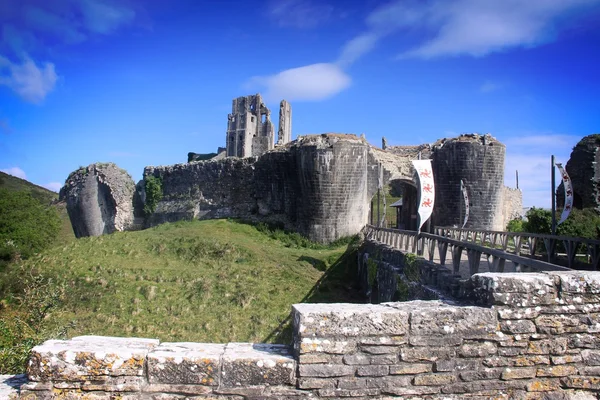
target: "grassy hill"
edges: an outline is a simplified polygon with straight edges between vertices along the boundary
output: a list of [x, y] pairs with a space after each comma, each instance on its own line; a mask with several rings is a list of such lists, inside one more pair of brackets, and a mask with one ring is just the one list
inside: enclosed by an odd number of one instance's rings
[[0, 278], [0, 287], [5, 307], [4, 314], [29, 310], [48, 309], [48, 315], [22, 317], [43, 325], [43, 336], [51, 336], [67, 327], [66, 336], [87, 334], [148, 337], [169, 341], [225, 342], [229, 341], [288, 342], [290, 338], [288, 317], [292, 303], [307, 302], [357, 302], [361, 300], [353, 286], [356, 255], [351, 244], [341, 244], [325, 247], [308, 242], [296, 234], [288, 234], [229, 220], [174, 222], [138, 232], [120, 232], [99, 237], [82, 238], [63, 246], [55, 247], [20, 263], [10, 265]]
[[30, 195], [44, 205], [50, 205], [56, 209], [61, 220], [61, 225], [59, 233], [54, 244], [57, 245], [64, 245], [75, 239], [73, 231], [64, 202], [58, 202], [58, 194], [54, 192], [20, 178], [1, 172], [0, 173], [0, 188], [8, 189], [12, 191], [22, 191], [32, 194]]

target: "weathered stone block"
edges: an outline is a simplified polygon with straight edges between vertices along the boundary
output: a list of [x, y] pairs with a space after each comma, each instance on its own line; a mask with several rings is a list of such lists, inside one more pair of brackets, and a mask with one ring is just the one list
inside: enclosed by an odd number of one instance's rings
[[536, 368], [505, 368], [502, 372], [501, 378], [504, 380], [520, 379], [533, 378], [536, 376]]
[[384, 336], [394, 336], [407, 334], [409, 311], [399, 310], [387, 306], [366, 304], [295, 304], [292, 310], [295, 334], [302, 338], [309, 337], [329, 337]]
[[499, 380], [480, 380], [482, 381], [460, 382], [443, 386], [442, 389], [442, 393], [458, 394], [465, 393], [473, 393], [485, 391], [496, 391], [503, 390], [501, 391], [520, 389], [525, 390], [528, 381], [522, 380], [507, 381]]
[[560, 377], [578, 374], [578, 370], [575, 366], [569, 365], [564, 365], [560, 366], [544, 367], [537, 369], [536, 376], [541, 377]]
[[501, 325], [501, 330], [507, 333], [513, 334], [536, 333], [536, 324], [529, 320], [510, 320], [502, 321], [500, 327]]
[[312, 389], [331, 388], [335, 388], [335, 381], [331, 379], [313, 378], [298, 378], [298, 387], [301, 389]]
[[360, 349], [363, 352], [368, 354], [377, 355], [393, 355], [398, 353], [399, 352], [399, 348], [395, 346], [372, 346], [362, 345]]
[[389, 367], [389, 373], [392, 375], [404, 375], [426, 373], [431, 372], [433, 365], [428, 363], [405, 363], [401, 364], [397, 364]]
[[525, 319], [533, 319], [537, 317], [543, 309], [541, 306], [530, 307], [524, 308], [517, 308], [502, 306], [496, 306], [497, 312], [500, 319], [518, 320]]
[[[289, 385], [294, 382], [296, 365], [295, 361], [288, 346], [280, 345], [240, 343], [228, 343], [222, 358], [221, 385], [227, 387], [233, 387], [257, 385]], [[325, 364], [313, 364], [307, 366], [320, 366]]]
[[462, 380], [467, 381], [482, 380], [499, 379], [501, 376], [504, 370], [503, 368], [482, 368], [484, 369], [466, 371], [460, 372], [460, 376]]
[[184, 395], [202, 395], [206, 394], [211, 393], [213, 388], [209, 386], [193, 384], [183, 384], [158, 383], [154, 384], [149, 384], [143, 387], [143, 392], [148, 393], [174, 393]]
[[148, 368], [148, 379], [150, 383], [183, 384], [196, 384], [210, 386], [215, 386], [219, 384], [219, 377], [220, 359], [225, 351], [225, 344], [215, 344], [193, 343], [182, 342], [180, 343], [163, 343], [148, 354], [147, 362]]
[[385, 365], [371, 365], [367, 366], [359, 366], [357, 369], [357, 375], [366, 377], [367, 376], [384, 376], [389, 374], [389, 366]]
[[331, 339], [315, 338], [303, 338], [300, 343], [300, 349], [299, 347], [300, 354], [311, 353], [345, 354], [352, 353], [356, 348], [356, 342], [352, 341]]
[[455, 357], [456, 351], [453, 347], [448, 348], [442, 347], [414, 347], [412, 348], [402, 348], [400, 352], [400, 359], [406, 362], [435, 361], [439, 359]]
[[584, 350], [580, 352], [583, 359], [583, 362], [587, 365], [593, 365], [595, 366], [600, 365], [600, 350]]
[[417, 386], [432, 386], [447, 385], [456, 382], [456, 376], [451, 373], [434, 373], [432, 374], [426, 374], [416, 375], [413, 380], [413, 384]]
[[[527, 383], [526, 390], [529, 392], [549, 392], [553, 391], [560, 390], [560, 383], [558, 380], [548, 379], [534, 379]], [[552, 397], [546, 396], [544, 398], [550, 398]]]
[[473, 369], [481, 367], [479, 360], [461, 359], [452, 358], [450, 359], [442, 359], [435, 361], [434, 366], [434, 371], [439, 372], [460, 371]]
[[568, 347], [572, 349], [580, 348], [595, 349], [600, 349], [600, 335], [594, 334], [573, 334], [568, 336]]
[[490, 342], [467, 342], [462, 345], [458, 350], [458, 354], [464, 357], [483, 357], [493, 355], [497, 353], [498, 349], [497, 344]]
[[349, 365], [368, 365], [371, 363], [370, 356], [368, 356], [364, 354], [353, 354], [351, 355], [347, 355], [343, 356], [343, 363]]
[[330, 377], [353, 376], [355, 373], [356, 367], [347, 365], [323, 364], [311, 364], [307, 365], [299, 365], [299, 377], [309, 377], [326, 378]]
[[551, 358], [552, 364], [557, 365], [562, 365], [572, 363], [579, 363], [583, 360], [581, 355], [579, 354], [575, 354], [571, 355], [557, 356], [552, 356]]
[[340, 389], [356, 389], [365, 388], [367, 383], [367, 378], [347, 377], [343, 378], [337, 379], [336, 383], [336, 387]]
[[440, 304], [437, 306], [413, 310], [410, 315], [410, 331], [411, 335], [420, 336], [450, 336], [454, 335], [464, 339], [475, 338], [485, 335], [495, 333], [498, 321], [495, 310], [478, 307], [457, 307]]
[[555, 335], [565, 333], [578, 333], [587, 332], [589, 325], [584, 322], [580, 316], [574, 315], [542, 315], [535, 319], [535, 325], [537, 326], [538, 332], [542, 333]]
[[35, 381], [47, 380], [84, 381], [89, 377], [100, 376], [142, 376], [144, 371], [144, 364], [147, 353], [154, 347], [158, 345], [158, 340], [149, 339], [81, 336], [66, 341], [60, 340], [50, 340], [32, 349], [28, 367], [29, 379]]
[[394, 364], [398, 362], [398, 356], [395, 354], [385, 354], [381, 355], [374, 355], [370, 356], [370, 363], [373, 365], [387, 365]]
[[544, 294], [550, 292], [556, 293], [554, 278], [544, 273], [480, 273], [472, 276], [471, 281], [475, 289], [479, 289], [491, 292], [500, 293], [531, 293]]
[[362, 389], [319, 389], [318, 392], [319, 396], [324, 398], [333, 397], [339, 398], [340, 397], [357, 397], [366, 398], [369, 396], [378, 396], [380, 393], [379, 389], [373, 388], [364, 388]]
[[456, 335], [444, 335], [414, 336], [415, 335], [409, 337], [409, 343], [413, 346], [458, 346], [462, 344], [463, 340], [460, 336]]
[[548, 275], [557, 277], [559, 281], [561, 292], [566, 293], [585, 293], [600, 294], [600, 271], [554, 271], [552, 272], [548, 272]]
[[573, 376], [561, 378], [561, 382], [565, 387], [572, 388], [600, 390], [600, 377], [596, 376]]
[[322, 363], [337, 364], [341, 364], [344, 356], [338, 355], [334, 355], [323, 353], [307, 353], [305, 354], [300, 354], [298, 357], [299, 362], [303, 364], [317, 364]]
[[565, 353], [567, 348], [567, 338], [559, 338], [539, 340], [534, 340], [530, 341], [528, 348], [528, 354], [542, 354], [561, 355]]

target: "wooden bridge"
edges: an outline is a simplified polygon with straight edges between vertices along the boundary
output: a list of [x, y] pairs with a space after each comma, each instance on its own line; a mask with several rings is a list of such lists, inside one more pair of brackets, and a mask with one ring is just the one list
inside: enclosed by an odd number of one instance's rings
[[[516, 232], [508, 232], [442, 227], [435, 228], [435, 234], [378, 227], [368, 224], [364, 230], [367, 237], [392, 247], [419, 255], [433, 262], [445, 265], [449, 253], [454, 274], [470, 275], [480, 272], [481, 259], [486, 261], [489, 272], [508, 272], [509, 269], [516, 272], [526, 272], [570, 270], [575, 267], [577, 256], [586, 260], [578, 262], [581, 269], [598, 270], [600, 265], [600, 241], [580, 238]], [[563, 256], [557, 252], [559, 242], [564, 246], [565, 252]], [[562, 259], [567, 266], [557, 264]]]

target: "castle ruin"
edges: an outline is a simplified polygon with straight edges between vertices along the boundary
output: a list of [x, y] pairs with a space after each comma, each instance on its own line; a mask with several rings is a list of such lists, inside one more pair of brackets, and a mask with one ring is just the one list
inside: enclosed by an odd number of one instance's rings
[[[260, 94], [238, 97], [232, 101], [232, 113], [228, 115], [228, 122], [226, 140], [226, 156], [244, 158], [253, 156], [257, 157], [274, 148], [274, 126], [271, 120], [271, 112], [263, 102]], [[291, 140], [291, 105], [283, 99], [280, 104], [279, 125], [277, 145], [283, 145]]]

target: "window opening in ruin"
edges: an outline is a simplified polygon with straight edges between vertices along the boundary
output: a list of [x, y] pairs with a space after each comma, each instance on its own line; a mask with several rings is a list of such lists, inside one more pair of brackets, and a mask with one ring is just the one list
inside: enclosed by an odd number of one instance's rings
[[266, 114], [262, 114], [261, 117], [261, 122], [264, 123], [266, 122]]
[[255, 122], [254, 116], [251, 117], [251, 122]]

